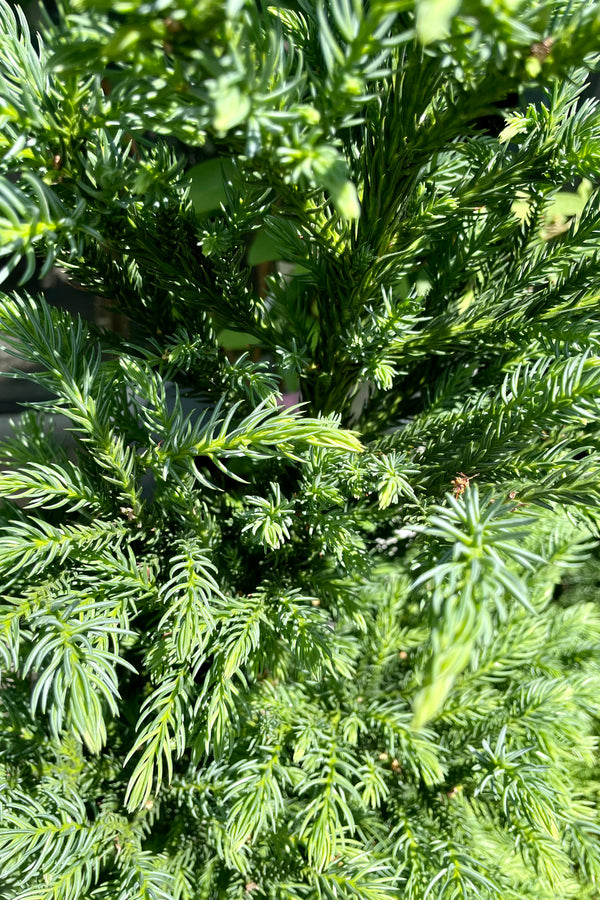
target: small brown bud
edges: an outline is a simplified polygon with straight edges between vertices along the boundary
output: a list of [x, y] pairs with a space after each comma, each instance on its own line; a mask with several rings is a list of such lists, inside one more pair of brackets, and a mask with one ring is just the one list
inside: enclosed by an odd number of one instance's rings
[[183, 23], [179, 20], [174, 19], [168, 15], [164, 20], [164, 25], [167, 31], [171, 34], [175, 34], [180, 33], [183, 29]]
[[550, 53], [555, 40], [551, 37], [546, 37], [540, 42], [536, 42], [531, 45], [530, 50], [531, 55], [537, 59], [541, 64], [545, 61]]

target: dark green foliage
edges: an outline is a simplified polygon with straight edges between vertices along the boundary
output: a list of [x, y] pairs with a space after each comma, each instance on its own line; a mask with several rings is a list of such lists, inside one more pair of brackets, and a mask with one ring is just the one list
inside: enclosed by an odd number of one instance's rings
[[[366, 0], [103, 3], [67, 0], [33, 45], [23, 17], [0, 5], [0, 249], [6, 274], [22, 274], [22, 291], [1, 297], [0, 332], [52, 398], [29, 409], [0, 449], [1, 701], [0, 784], [0, 894], [7, 900], [428, 900], [562, 900], [600, 897], [597, 738], [600, 699], [599, 520], [600, 498], [600, 249], [600, 109], [583, 97], [600, 35], [600, 3], [576, 0]], [[55, 261], [133, 320], [129, 339], [98, 332], [25, 293], [38, 259], [47, 270]], [[282, 404], [282, 385], [302, 393], [297, 407]], [[254, 265], [263, 259], [277, 262], [263, 278]]]

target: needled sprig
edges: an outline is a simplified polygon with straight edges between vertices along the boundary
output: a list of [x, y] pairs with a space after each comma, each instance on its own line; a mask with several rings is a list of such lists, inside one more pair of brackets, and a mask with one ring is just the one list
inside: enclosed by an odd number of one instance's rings
[[536, 614], [529, 600], [527, 587], [518, 570], [530, 571], [543, 560], [520, 544], [532, 523], [529, 517], [515, 515], [515, 508], [505, 504], [488, 490], [480, 499], [478, 487], [474, 484], [465, 489], [460, 497], [447, 496], [447, 507], [434, 507], [425, 533], [439, 540], [443, 551], [444, 545], [451, 544], [439, 557], [435, 564], [414, 581], [413, 590], [428, 586], [431, 621], [431, 654], [424, 685], [415, 697], [413, 726], [418, 729], [433, 718], [442, 707], [455, 681], [467, 666], [478, 641], [489, 641], [498, 622], [506, 619], [508, 602], [515, 599], [531, 616]]

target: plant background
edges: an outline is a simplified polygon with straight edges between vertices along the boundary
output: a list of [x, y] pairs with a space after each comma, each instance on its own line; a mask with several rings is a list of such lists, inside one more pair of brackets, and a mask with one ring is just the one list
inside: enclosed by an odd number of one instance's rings
[[[600, 31], [597, 3], [378, 2], [177, 4], [123, 3], [68, 3], [68, 28], [48, 26], [41, 57], [3, 3], [0, 227], [5, 276], [23, 283], [2, 297], [0, 327], [48, 399], [34, 404], [2, 446], [0, 560], [3, 583], [0, 865], [8, 900], [207, 898], [576, 898], [597, 896], [598, 532], [598, 110], [582, 99]], [[105, 332], [28, 295], [22, 286], [57, 263], [92, 294], [108, 297], [136, 324], [128, 335]], [[70, 448], [48, 428], [48, 415], [69, 421]], [[285, 409], [281, 390], [298, 386], [307, 405]], [[481, 123], [514, 95], [500, 130]], [[518, 102], [522, 86], [544, 92], [544, 103]], [[269, 259], [287, 264], [257, 278], [255, 267]], [[250, 340], [261, 356], [226, 352]]]

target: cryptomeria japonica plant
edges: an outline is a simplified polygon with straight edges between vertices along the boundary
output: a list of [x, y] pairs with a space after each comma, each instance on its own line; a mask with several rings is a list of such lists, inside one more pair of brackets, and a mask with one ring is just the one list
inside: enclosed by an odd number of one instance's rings
[[[0, 867], [2, 900], [327, 900], [596, 898], [600, 876], [596, 724], [600, 706], [600, 626], [597, 540], [600, 503], [600, 193], [600, 110], [585, 95], [600, 36], [600, 4], [586, 0], [354, 0], [93, 2], [65, 0], [36, 36], [4, 2], [0, 7], [0, 229], [3, 276], [20, 277], [21, 289], [1, 295], [0, 332], [49, 397], [23, 413], [1, 452], [0, 609]], [[78, 322], [26, 290], [32, 271], [54, 266], [115, 305], [131, 322], [127, 337]]]

